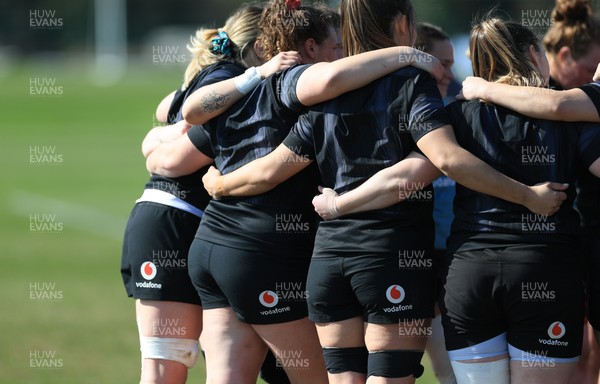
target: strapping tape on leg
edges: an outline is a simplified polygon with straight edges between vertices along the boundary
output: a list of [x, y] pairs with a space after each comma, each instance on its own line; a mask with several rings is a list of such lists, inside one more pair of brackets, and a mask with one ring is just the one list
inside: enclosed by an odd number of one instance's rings
[[175, 338], [169, 338], [147, 337], [142, 336], [140, 339], [140, 348], [143, 359], [159, 359], [175, 361], [184, 365], [188, 368], [192, 368], [197, 360], [199, 353], [199, 344], [198, 340]]
[[505, 358], [503, 359], [489, 362], [479, 363], [472, 362], [466, 363], [455, 361], [451, 361], [455, 376], [459, 384], [478, 384], [482, 383], [489, 384], [510, 384], [509, 359]]

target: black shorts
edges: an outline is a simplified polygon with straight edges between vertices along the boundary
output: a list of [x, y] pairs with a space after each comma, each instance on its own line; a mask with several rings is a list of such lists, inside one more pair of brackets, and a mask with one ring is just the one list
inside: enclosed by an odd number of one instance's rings
[[188, 272], [188, 252], [200, 222], [200, 218], [192, 214], [179, 209], [153, 202], [141, 202], [136, 204], [131, 213], [124, 234], [121, 267], [121, 274], [128, 296], [138, 299], [181, 302], [200, 305], [200, 300], [190, 280]]
[[307, 283], [309, 295], [309, 317], [313, 322], [322, 323], [336, 322], [359, 316], [369, 323], [382, 324], [396, 323], [404, 319], [432, 318], [435, 298], [435, 275], [430, 251], [416, 257], [407, 259], [398, 254], [372, 255], [345, 257], [336, 256], [312, 258]]
[[251, 324], [276, 324], [300, 319], [307, 316], [306, 291], [306, 279], [310, 257], [310, 253], [298, 254], [292, 250], [278, 252], [267, 250], [262, 252], [248, 251], [215, 244], [196, 238], [190, 247], [189, 270], [191, 279], [202, 301], [204, 309], [231, 307], [236, 314], [239, 320]]
[[548, 244], [535, 244], [519, 245], [515, 244], [496, 248], [456, 252], [452, 255], [444, 290], [444, 299], [441, 305], [446, 346], [449, 351], [465, 348], [486, 341], [506, 331], [508, 343], [521, 350], [534, 354], [558, 358], [572, 358], [581, 354], [584, 302], [583, 279], [580, 260], [580, 249], [572, 245]]
[[446, 250], [438, 249], [434, 249], [432, 259], [433, 257], [433, 268], [435, 273], [436, 279], [436, 287], [435, 294], [436, 300], [439, 298], [442, 291], [443, 284], [448, 268], [448, 263], [447, 254]]
[[586, 274], [587, 290], [587, 304], [589, 321], [596, 331], [600, 331], [600, 229], [595, 228], [591, 229], [585, 229], [582, 236], [584, 253], [584, 262]]

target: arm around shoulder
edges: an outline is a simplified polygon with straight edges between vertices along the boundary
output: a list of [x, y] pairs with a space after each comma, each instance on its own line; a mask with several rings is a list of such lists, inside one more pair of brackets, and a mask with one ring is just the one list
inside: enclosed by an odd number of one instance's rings
[[463, 82], [461, 96], [469, 100], [480, 99], [508, 108], [527, 116], [541, 119], [565, 121], [599, 121], [598, 112], [592, 101], [582, 90], [578, 88], [562, 91], [536, 87], [515, 86], [490, 82], [478, 77], [467, 77]]
[[501, 173], [458, 145], [451, 126], [447, 125], [429, 132], [417, 142], [418, 146], [434, 165], [450, 178], [470, 189], [526, 207], [536, 214], [551, 215], [555, 213], [566, 198], [566, 194], [561, 191], [567, 188], [563, 184], [546, 182], [535, 186], [527, 186]]
[[330, 63], [317, 63], [312, 65], [304, 71], [298, 80], [296, 87], [296, 92], [298, 99], [303, 105], [308, 106], [332, 99], [342, 94], [364, 86], [381, 77], [406, 66], [414, 65], [429, 72], [438, 80], [443, 76], [444, 70], [438, 59], [428, 54], [410, 47], [397, 46], [363, 53], [343, 58]]

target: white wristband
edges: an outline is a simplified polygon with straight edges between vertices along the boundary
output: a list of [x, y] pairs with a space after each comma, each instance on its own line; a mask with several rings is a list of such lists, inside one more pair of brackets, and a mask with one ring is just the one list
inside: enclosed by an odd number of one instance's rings
[[260, 83], [262, 79], [257, 67], [250, 67], [241, 75], [235, 77], [235, 85], [237, 90], [241, 93], [245, 95], [251, 91]]
[[334, 219], [340, 216], [340, 214], [337, 207], [336, 200], [338, 196], [337, 194], [333, 196], [329, 202], [329, 206], [328, 208], [331, 215], [333, 219]]

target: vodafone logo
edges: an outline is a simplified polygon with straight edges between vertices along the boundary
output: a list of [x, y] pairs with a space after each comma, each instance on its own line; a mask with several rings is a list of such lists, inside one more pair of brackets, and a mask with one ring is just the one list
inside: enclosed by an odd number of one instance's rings
[[405, 297], [405, 292], [403, 288], [399, 285], [392, 285], [387, 288], [386, 293], [387, 300], [394, 304], [397, 304], [403, 301]]
[[157, 270], [156, 266], [151, 262], [147, 261], [142, 264], [140, 270], [142, 277], [147, 280], [151, 280], [156, 276]]
[[553, 339], [559, 339], [563, 337], [566, 331], [564, 324], [558, 321], [554, 321], [549, 327], [547, 332], [550, 338]]
[[279, 298], [278, 297], [276, 293], [270, 290], [264, 290], [259, 296], [259, 302], [264, 306], [270, 308], [275, 307], [278, 303]]

